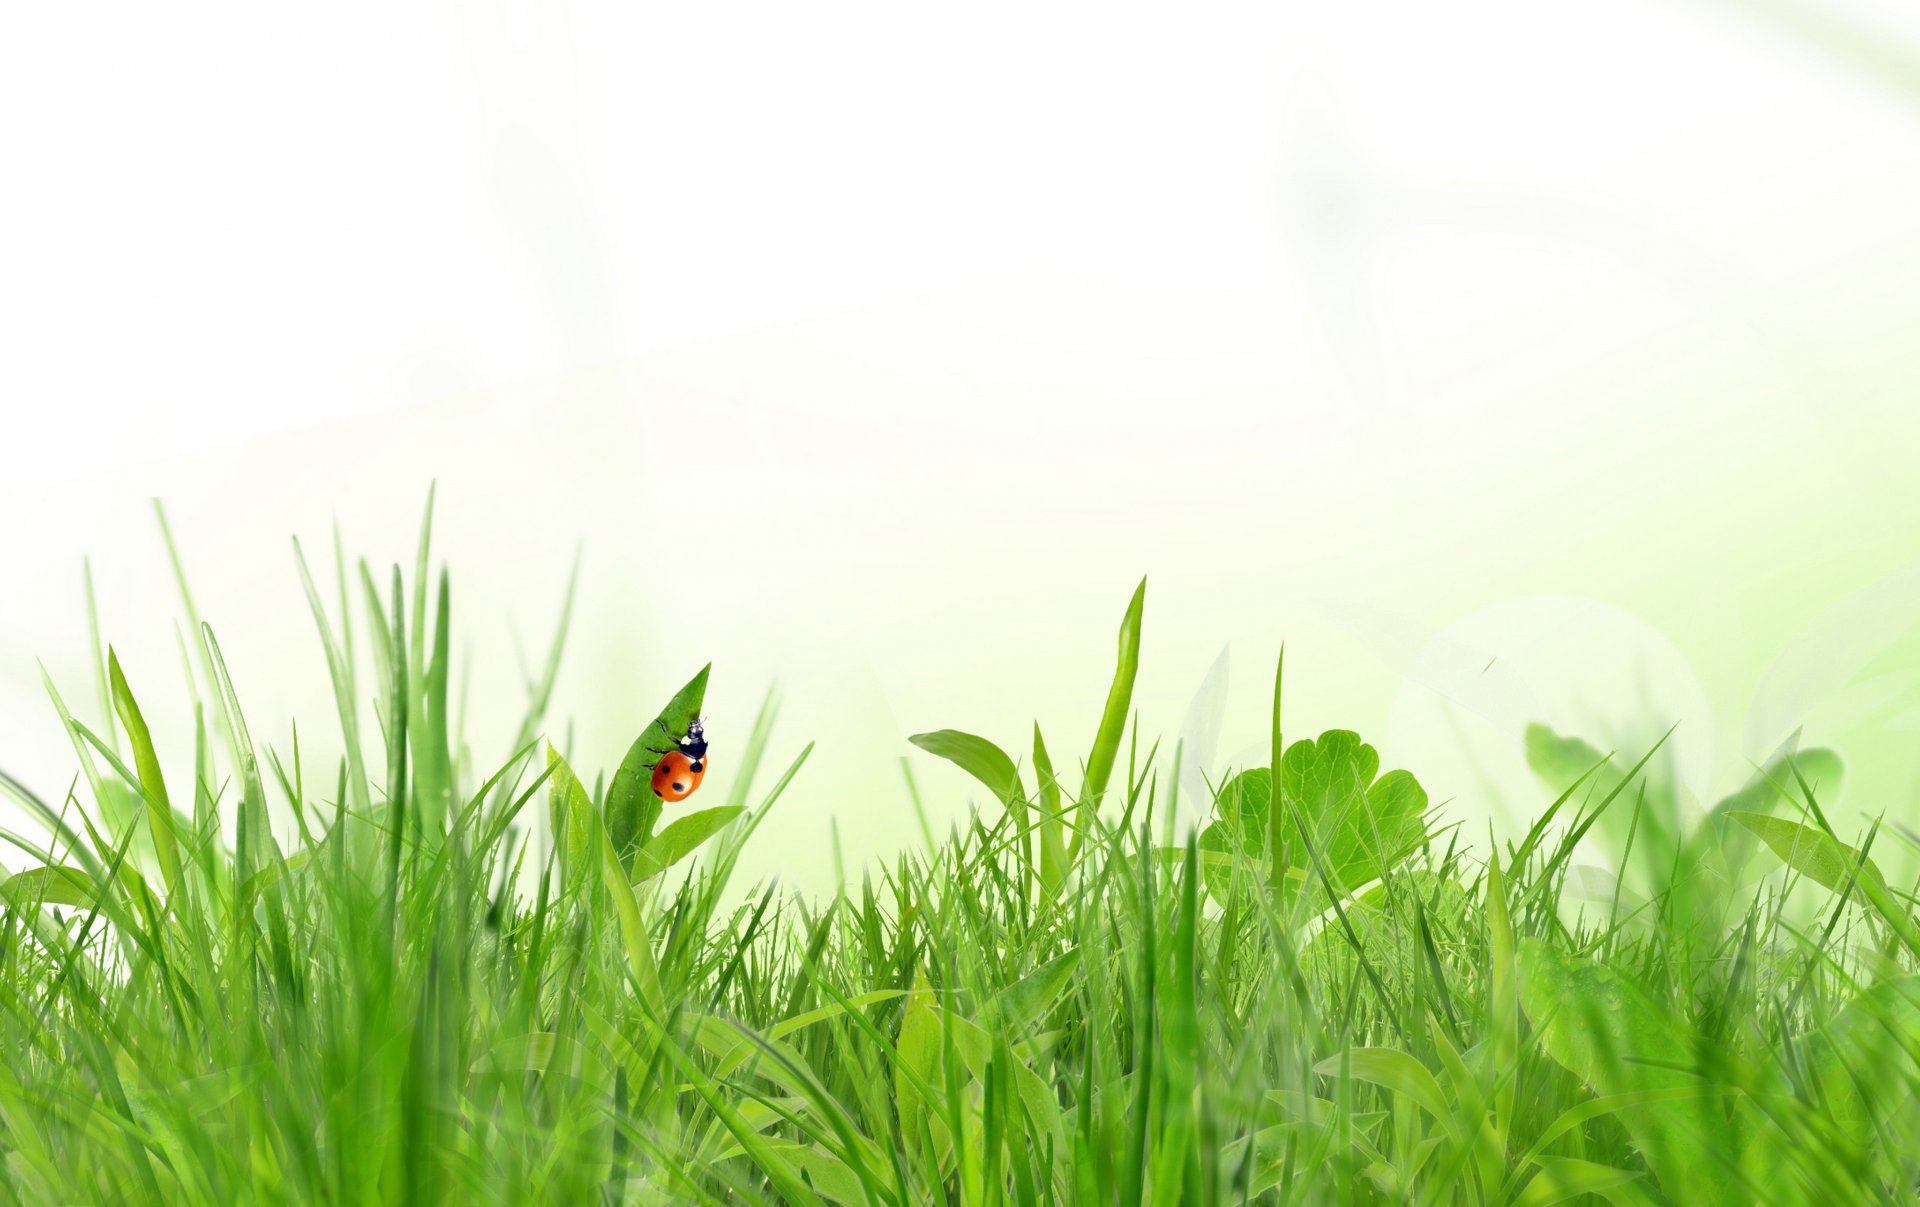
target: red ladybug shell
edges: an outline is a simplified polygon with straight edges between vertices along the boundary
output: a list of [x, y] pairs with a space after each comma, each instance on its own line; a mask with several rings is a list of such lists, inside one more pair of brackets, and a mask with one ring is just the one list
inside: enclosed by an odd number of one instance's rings
[[656, 796], [669, 803], [684, 800], [700, 786], [706, 770], [706, 759], [693, 760], [678, 750], [662, 755], [654, 767], [651, 778], [651, 788]]

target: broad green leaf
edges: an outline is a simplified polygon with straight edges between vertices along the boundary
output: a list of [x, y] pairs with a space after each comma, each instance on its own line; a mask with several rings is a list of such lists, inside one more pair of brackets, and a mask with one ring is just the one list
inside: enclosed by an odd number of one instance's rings
[[1631, 840], [1631, 853], [1643, 893], [1665, 891], [1679, 853], [1681, 834], [1680, 805], [1670, 776], [1648, 773], [1637, 788], [1622, 790], [1629, 773], [1614, 765], [1607, 754], [1578, 737], [1560, 735], [1545, 724], [1529, 724], [1523, 737], [1528, 764], [1548, 788], [1559, 793], [1591, 772], [1581, 793], [1593, 807], [1611, 798], [1613, 802], [1594, 822], [1594, 835], [1617, 857]]
[[61, 865], [50, 865], [23, 870], [0, 883], [0, 892], [10, 904], [22, 908], [44, 905], [86, 908], [93, 906], [98, 894], [95, 882], [79, 869]]
[[1281, 792], [1286, 824], [1279, 828], [1289, 850], [1288, 863], [1297, 867], [1309, 867], [1311, 859], [1301, 833], [1302, 827], [1333, 873], [1341, 866], [1334, 849], [1335, 839], [1347, 818], [1360, 812], [1373, 769], [1377, 767], [1377, 755], [1351, 731], [1335, 730], [1321, 735], [1321, 739], [1296, 741], [1284, 753], [1281, 768]]
[[1514, 1166], [1516, 1178], [1561, 1137], [1594, 1119], [1608, 1116], [1627, 1109], [1655, 1103], [1681, 1101], [1708, 1097], [1729, 1092], [1726, 1088], [1703, 1084], [1626, 1092], [1588, 1100], [1566, 1110], [1536, 1139], [1532, 1147]]
[[502, 1072], [545, 1071], [556, 1049], [556, 1036], [551, 1032], [536, 1032], [500, 1038], [486, 1054], [475, 1058], [474, 1072], [498, 1071]]
[[1354, 816], [1342, 837], [1349, 846], [1336, 845], [1335, 852], [1350, 886], [1379, 876], [1423, 841], [1426, 835], [1424, 816], [1430, 799], [1410, 771], [1394, 770], [1376, 780], [1367, 790], [1365, 814]]
[[[1354, 1079], [1372, 1083], [1404, 1096], [1443, 1124], [1452, 1126], [1453, 1116], [1444, 1093], [1430, 1071], [1411, 1055], [1393, 1049], [1375, 1048], [1355, 1048], [1345, 1054], [1348, 1075]], [[1322, 1076], [1339, 1077], [1343, 1056], [1337, 1055], [1319, 1062], [1313, 1070]]]
[[[1725, 933], [1748, 896], [1745, 888], [1772, 863], [1754, 858], [1763, 841], [1756, 831], [1735, 819], [1736, 814], [1771, 815], [1784, 798], [1801, 803], [1802, 782], [1824, 802], [1838, 793], [1843, 776], [1841, 761], [1830, 750], [1814, 749], [1783, 754], [1773, 759], [1739, 790], [1719, 801], [1687, 839], [1674, 871], [1664, 911], [1676, 929], [1706, 937]], [[1638, 894], [1621, 893], [1622, 913], [1633, 913]], [[1610, 892], [1598, 899], [1611, 900]]]
[[856, 1206], [868, 1203], [870, 1198], [858, 1176], [844, 1161], [816, 1145], [801, 1145], [775, 1141], [769, 1143], [769, 1150], [802, 1173], [815, 1191], [830, 1200]]
[[1268, 768], [1258, 767], [1241, 772], [1222, 786], [1216, 797], [1215, 812], [1222, 827], [1221, 838], [1233, 849], [1250, 856], [1264, 855], [1271, 799], [1271, 773]]
[[1833, 1121], [1857, 1144], [1870, 1145], [1879, 1133], [1904, 1140], [1907, 1152], [1920, 1145], [1920, 1099], [1915, 1098], [1914, 1083], [1920, 1060], [1920, 976], [1906, 975], [1877, 983], [1856, 996], [1802, 1047]]
[[[768, 1128], [787, 1121], [782, 1112], [798, 1112], [806, 1107], [806, 1101], [798, 1097], [776, 1097], [766, 1101], [747, 1099], [739, 1104], [740, 1116], [754, 1131], [763, 1132]], [[724, 1160], [743, 1155], [743, 1150], [738, 1143], [728, 1143], [728, 1134], [724, 1126], [716, 1123], [709, 1130], [696, 1155], [700, 1161]]]
[[1742, 788], [1715, 804], [1711, 813], [1724, 816], [1733, 812], [1768, 813], [1782, 798], [1782, 788], [1789, 795], [1797, 795], [1797, 781], [1802, 779], [1817, 792], [1820, 801], [1826, 803], [1838, 797], [1844, 780], [1844, 765], [1837, 753], [1827, 748], [1814, 748], [1779, 757], [1769, 762], [1761, 773], [1755, 774]]
[[1842, 892], [1857, 879], [1859, 895], [1892, 929], [1912, 953], [1920, 956], [1920, 928], [1916, 928], [1907, 906], [1890, 893], [1881, 870], [1863, 852], [1842, 843], [1824, 831], [1782, 818], [1746, 813], [1730, 813], [1726, 816], [1758, 835], [1789, 867], [1836, 892]]
[[[1235, 877], [1266, 876], [1265, 850], [1267, 846], [1271, 791], [1271, 772], [1262, 766], [1239, 773], [1218, 789], [1215, 798], [1215, 820], [1199, 833], [1200, 872], [1209, 895], [1218, 902], [1228, 901]], [[1172, 858], [1184, 859], [1184, 852], [1178, 849], [1168, 852]]]
[[1002, 1021], [1019, 1031], [1029, 1030], [1046, 1016], [1058, 1002], [1065, 987], [1081, 960], [1081, 950], [1075, 947], [1043, 964], [998, 994], [995, 1000], [997, 1012]]
[[[1056, 1153], [1064, 1153], [1066, 1140], [1055, 1090], [1023, 1061], [1009, 1057], [1016, 1093], [1033, 1122], [1041, 1128], [1042, 1138], [1051, 1138]], [[998, 1039], [973, 1022], [956, 1014], [942, 1015], [935, 1011], [934, 1023], [937, 1028], [944, 1017], [951, 1026], [951, 1039], [965, 1069], [977, 1081], [985, 1081], [997, 1047], [1005, 1049], [1007, 1042], [1004, 1036]], [[939, 1070], [940, 1039], [935, 1036], [936, 1075]]]
[[1025, 809], [1025, 794], [1014, 762], [1004, 751], [987, 739], [956, 730], [948, 729], [911, 735], [909, 741], [919, 748], [953, 763], [986, 786], [1010, 810]]
[[[1545, 1052], [1602, 1097], [1699, 1087], [1695, 1054], [1670, 1016], [1614, 968], [1560, 950], [1533, 938], [1520, 946], [1520, 999]], [[1733, 1202], [1730, 1172], [1717, 1162], [1700, 1160], [1702, 1153], [1739, 1153], [1742, 1147], [1735, 1129], [1713, 1101], [1697, 1097], [1666, 1098], [1649, 1095], [1639, 1104], [1616, 1112], [1664, 1192], [1676, 1202]]]
[[1515, 1207], [1546, 1207], [1585, 1195], [1606, 1196], [1609, 1191], [1640, 1178], [1640, 1173], [1568, 1157], [1539, 1157], [1535, 1163], [1538, 1172], [1514, 1201]]
[[1836, 892], [1844, 891], [1853, 881], [1857, 869], [1863, 891], [1884, 896], [1886, 885], [1883, 875], [1873, 861], [1854, 848], [1838, 841], [1823, 831], [1786, 819], [1758, 813], [1730, 812], [1727, 816], [1757, 835], [1792, 869]]
[[[1524, 732], [1524, 752], [1529, 766], [1547, 786], [1557, 792], [1578, 780], [1590, 770], [1607, 760], [1607, 755], [1579, 737], [1561, 735], [1544, 723], [1528, 724]], [[1591, 781], [1594, 797], [1603, 797], [1619, 783], [1620, 773], [1609, 764], [1598, 772]]]
[[944, 1163], [951, 1142], [940, 1116], [941, 1104], [929, 1101], [918, 1086], [937, 1086], [941, 1083], [942, 1048], [942, 1013], [924, 973], [918, 973], [894, 1044], [898, 1058], [894, 1073], [895, 1106], [902, 1135], [911, 1151], [918, 1152], [922, 1133], [931, 1136], [934, 1152], [923, 1155], [938, 1165]]
[[746, 810], [739, 806], [720, 806], [682, 816], [658, 832], [633, 860], [633, 883], [639, 884], [651, 879], [689, 855]]
[[652, 841], [663, 804], [650, 792], [651, 771], [659, 756], [655, 751], [671, 749], [674, 743], [701, 714], [711, 666], [706, 664], [671, 700], [659, 715], [631, 744], [609, 786], [606, 802], [607, 829], [617, 857], [624, 867], [634, 868], [637, 853]]
[[1377, 752], [1351, 731], [1330, 730], [1317, 739], [1294, 742], [1282, 757], [1282, 797], [1291, 814], [1290, 826], [1281, 828], [1290, 842], [1289, 864], [1306, 870], [1312, 864], [1304, 843], [1299, 840], [1299, 827], [1305, 826], [1340, 894], [1379, 877], [1423, 839], [1428, 797], [1411, 773], [1395, 770], [1375, 781], [1379, 760]]

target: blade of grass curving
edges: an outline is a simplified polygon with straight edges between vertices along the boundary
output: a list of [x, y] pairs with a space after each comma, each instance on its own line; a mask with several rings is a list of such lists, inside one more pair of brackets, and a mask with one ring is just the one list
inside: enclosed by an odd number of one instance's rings
[[[337, 712], [341, 727], [353, 807], [363, 811], [370, 807], [370, 795], [365, 761], [361, 746], [351, 655], [344, 642], [335, 640], [325, 609], [311, 575], [299, 540], [295, 536], [293, 543], [296, 563], [303, 588], [319, 634], [333, 687]], [[346, 624], [343, 599], [343, 637]]]
[[1073, 850], [1077, 853], [1087, 834], [1093, 831], [1092, 820], [1105, 793], [1126, 728], [1139, 659], [1142, 618], [1146, 580], [1144, 576], [1132, 596], [1119, 628], [1117, 667], [1087, 763], [1080, 800], [1081, 822], [1074, 839]]
[[111, 726], [103, 723], [115, 714], [109, 687], [105, 656], [108, 652], [102, 638], [94, 579], [89, 558], [83, 558], [83, 577], [86, 606], [90, 659], [93, 669], [101, 719], [110, 748], [119, 753], [117, 738]]
[[1064, 888], [1069, 862], [1061, 789], [1043, 739], [1040, 727], [1036, 720], [1033, 735], [1033, 752], [1039, 810], [1040, 846], [1039, 861], [1042, 885], [1048, 900], [1056, 900]]
[[149, 729], [128, 684], [115, 652], [109, 647], [107, 658], [111, 692], [116, 711], [127, 731], [142, 792], [153, 845], [169, 894], [177, 889], [182, 874], [173, 812]]
[[[162, 502], [157, 497], [152, 500], [155, 514], [191, 631], [197, 635], [204, 631], [205, 625], [194, 603], [182, 560]], [[204, 642], [196, 640], [193, 644], [198, 655], [199, 669], [204, 676], [208, 691], [218, 694], [215, 667]], [[236, 766], [243, 762], [236, 735], [225, 726], [226, 716], [221, 712], [222, 730]]]
[[778, 714], [778, 695], [776, 686], [770, 685], [766, 691], [732, 773], [726, 804], [744, 807], [756, 778], [759, 766], [771, 737], [771, 731]]
[[78, 725], [62, 698], [45, 666], [40, 664], [43, 684], [72, 746], [97, 808], [110, 829], [121, 829], [133, 816], [119, 788], [102, 776], [86, 742], [82, 739]]

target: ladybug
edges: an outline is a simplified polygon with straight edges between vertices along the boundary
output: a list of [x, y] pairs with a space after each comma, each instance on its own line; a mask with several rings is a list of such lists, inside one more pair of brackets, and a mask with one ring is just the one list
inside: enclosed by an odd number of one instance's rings
[[650, 752], [661, 756], [654, 765], [651, 777], [651, 787], [655, 796], [671, 804], [688, 798], [700, 785], [706, 772], [708, 745], [701, 720], [696, 719], [691, 722], [685, 735], [679, 738], [675, 748], [664, 750], [649, 748]]

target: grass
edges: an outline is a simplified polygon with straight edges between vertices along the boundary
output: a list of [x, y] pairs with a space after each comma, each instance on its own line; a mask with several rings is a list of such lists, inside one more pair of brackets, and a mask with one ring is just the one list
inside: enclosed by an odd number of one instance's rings
[[[543, 742], [560, 643], [533, 684], [519, 742], [489, 763], [469, 759], [449, 719], [449, 599], [423, 531], [413, 576], [350, 573], [336, 546], [330, 597], [300, 561], [338, 701], [344, 759], [325, 768], [252, 740], [213, 635], [187, 601], [198, 735], [191, 784], [165, 780], [136, 696], [110, 652], [101, 652], [91, 722], [52, 697], [74, 740], [75, 787], [59, 800], [0, 779], [37, 832], [5, 836], [36, 866], [0, 886], [0, 1200], [22, 1203], [172, 1202], [1121, 1204], [1914, 1202], [1920, 1178], [1920, 946], [1909, 892], [1889, 882], [1871, 853], [1897, 826], [1842, 840], [1823, 806], [1833, 755], [1787, 752], [1695, 826], [1681, 825], [1656, 757], [1625, 764], [1550, 731], [1525, 735], [1547, 788], [1539, 822], [1516, 841], [1471, 842], [1352, 733], [1285, 742], [1276, 675], [1272, 761], [1220, 783], [1204, 830], [1171, 828], [1179, 753], [1142, 745], [1130, 707], [1144, 620], [1144, 584], [1127, 609], [1094, 745], [1062, 776], [1037, 727], [1029, 760], [959, 730], [914, 739], [980, 778], [993, 800], [929, 850], [902, 853], [828, 901], [731, 884], [734, 861], [807, 756], [768, 776], [770, 707], [710, 792], [722, 803], [663, 820], [636, 785], [643, 757], [588, 780]], [[1580, 840], [1611, 844], [1624, 876], [1597, 903], [1578, 900], [1573, 852]], [[704, 670], [660, 714], [667, 728], [699, 710]]]

